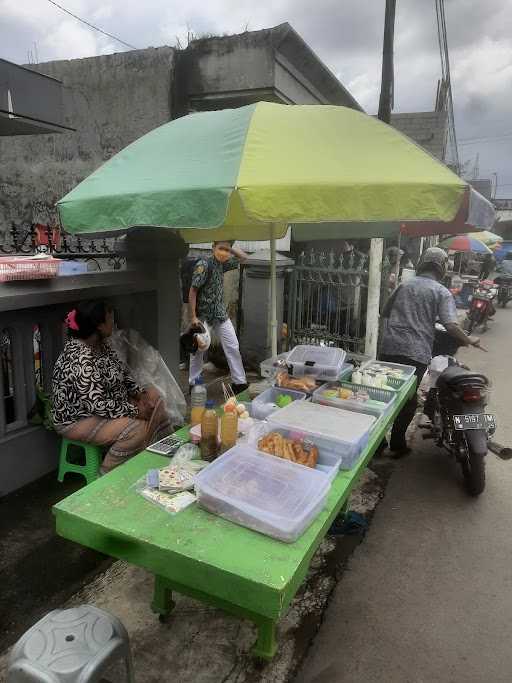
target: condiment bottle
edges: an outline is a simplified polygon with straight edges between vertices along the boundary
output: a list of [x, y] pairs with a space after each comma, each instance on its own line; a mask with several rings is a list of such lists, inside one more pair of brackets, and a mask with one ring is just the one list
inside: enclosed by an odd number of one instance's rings
[[221, 417], [221, 452], [224, 452], [236, 445], [238, 433], [238, 415], [236, 411], [231, 412], [224, 412]]
[[198, 377], [196, 380], [191, 392], [191, 426], [201, 424], [202, 419], [205, 409], [207, 398], [207, 391], [202, 377]]
[[201, 456], [203, 460], [210, 461], [214, 460], [218, 454], [218, 417], [214, 409], [214, 402], [209, 400], [206, 404], [201, 423], [201, 441], [200, 445], [201, 451]]

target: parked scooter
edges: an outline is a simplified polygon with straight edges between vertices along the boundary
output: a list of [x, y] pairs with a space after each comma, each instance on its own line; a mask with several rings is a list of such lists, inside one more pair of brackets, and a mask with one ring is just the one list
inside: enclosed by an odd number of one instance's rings
[[461, 466], [467, 492], [474, 497], [482, 493], [485, 487], [485, 461], [488, 448], [488, 438], [496, 431], [495, 417], [485, 412], [488, 397], [489, 381], [483, 374], [473, 372], [458, 362], [455, 357], [456, 350], [461, 346], [460, 342], [448, 334], [442, 325], [436, 325], [436, 333], [434, 347], [434, 357], [431, 362], [430, 371], [433, 382], [424, 405], [424, 413], [430, 420], [430, 424], [422, 425], [423, 429], [428, 429], [431, 433], [423, 437], [435, 439], [437, 445], [446, 449]]
[[498, 287], [497, 302], [499, 306], [505, 308], [508, 302], [512, 300], [512, 275], [506, 275], [502, 274], [497, 276], [494, 280], [494, 282]]
[[491, 281], [481, 281], [478, 287], [471, 298], [470, 305], [464, 323], [464, 329], [470, 334], [479, 327], [485, 332], [488, 328], [488, 321], [496, 312], [494, 302], [497, 298], [498, 292], [498, 287]]

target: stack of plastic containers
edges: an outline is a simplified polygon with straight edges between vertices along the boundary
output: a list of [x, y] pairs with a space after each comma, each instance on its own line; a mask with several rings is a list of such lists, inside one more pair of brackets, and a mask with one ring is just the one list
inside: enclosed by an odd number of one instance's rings
[[318, 448], [336, 455], [340, 462], [340, 469], [348, 470], [354, 466], [368, 442], [370, 432], [376, 421], [376, 416], [358, 413], [305, 401], [297, 401], [273, 414], [268, 418], [270, 425], [287, 430], [292, 438], [311, 438]]
[[238, 445], [219, 458], [196, 476], [195, 487], [199, 505], [205, 509], [230, 521], [285, 542], [294, 542], [305, 530], [324, 507], [331, 483], [325, 474], [314, 469], [295, 465], [279, 458], [268, 456], [262, 465], [263, 456], [245, 445]]
[[287, 363], [293, 376], [313, 375], [317, 380], [333, 381], [338, 379], [343, 369], [346, 356], [346, 352], [340, 348], [334, 347], [327, 347], [308, 345], [298, 345], [288, 354]]
[[336, 347], [325, 347], [309, 345], [298, 345], [291, 351], [283, 353], [273, 358], [266, 359], [260, 363], [260, 373], [262, 377], [273, 379], [279, 371], [289, 367], [293, 376], [301, 376], [308, 375], [313, 376], [320, 381], [332, 381], [346, 376], [353, 369], [353, 365], [345, 362], [346, 352]]

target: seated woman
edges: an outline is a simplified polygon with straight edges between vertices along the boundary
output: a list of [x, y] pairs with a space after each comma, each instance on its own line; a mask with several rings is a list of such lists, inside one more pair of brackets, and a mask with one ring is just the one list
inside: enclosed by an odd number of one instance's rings
[[71, 339], [67, 342], [54, 367], [53, 376], [53, 420], [56, 431], [66, 438], [110, 447], [104, 459], [101, 469], [103, 475], [142, 450], [148, 445], [168, 434], [170, 430], [170, 423], [159, 392], [153, 387], [141, 388], [134, 382], [128, 370], [106, 341], [113, 331], [114, 322], [112, 309], [104, 302], [89, 302], [81, 304], [67, 315], [66, 321]]

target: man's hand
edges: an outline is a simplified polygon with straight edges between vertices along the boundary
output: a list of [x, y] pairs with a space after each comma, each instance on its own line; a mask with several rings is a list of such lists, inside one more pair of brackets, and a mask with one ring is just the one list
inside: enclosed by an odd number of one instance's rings
[[189, 329], [191, 329], [201, 324], [199, 319], [195, 316], [193, 317], [192, 318], [189, 327]]
[[479, 346], [480, 344], [480, 338], [475, 336], [468, 336], [468, 339], [469, 345], [475, 346]]
[[231, 249], [231, 254], [234, 256], [242, 263], [246, 262], [248, 258], [248, 256], [244, 250], [243, 250], [239, 247], [233, 246]]

